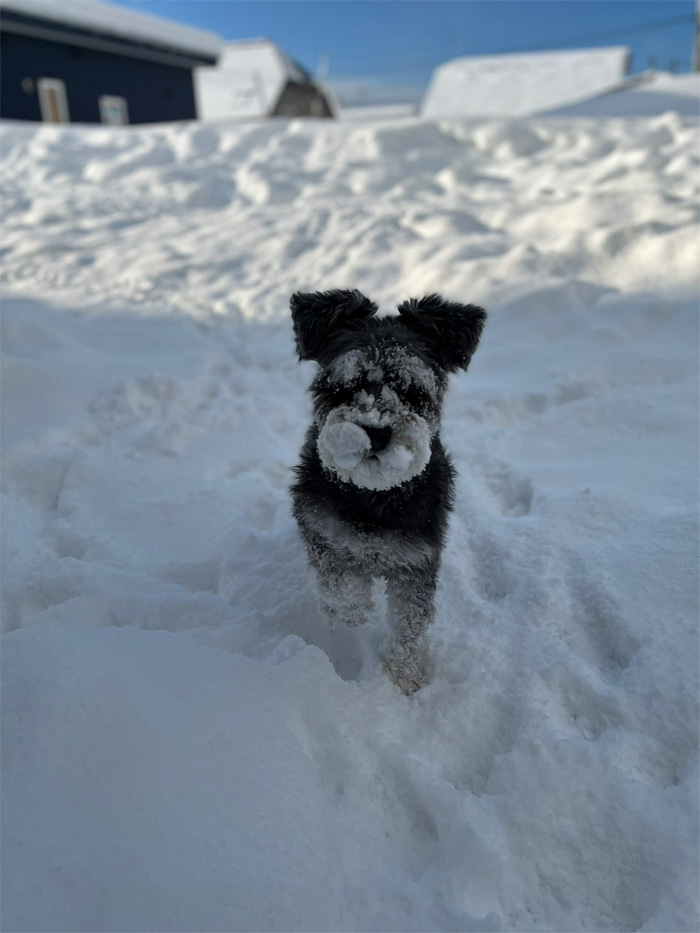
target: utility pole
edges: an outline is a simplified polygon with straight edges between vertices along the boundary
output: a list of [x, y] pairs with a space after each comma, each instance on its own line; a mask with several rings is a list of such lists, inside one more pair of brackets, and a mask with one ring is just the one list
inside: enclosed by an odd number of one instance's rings
[[319, 80], [323, 81], [328, 78], [330, 66], [330, 56], [325, 52], [319, 52], [317, 61], [316, 76]]

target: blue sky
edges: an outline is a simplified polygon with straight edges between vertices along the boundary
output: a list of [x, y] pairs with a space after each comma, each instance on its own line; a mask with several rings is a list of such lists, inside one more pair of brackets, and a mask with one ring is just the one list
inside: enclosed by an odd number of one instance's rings
[[[459, 55], [584, 46], [627, 45], [633, 51], [632, 72], [652, 66], [690, 70], [695, 0], [117, 0], [121, 5], [209, 29], [229, 40], [265, 36], [273, 39], [311, 71], [315, 73], [321, 54], [328, 57], [330, 79], [340, 94], [354, 100], [418, 99], [435, 65]], [[637, 28], [668, 21], [667, 25], [644, 29]]]

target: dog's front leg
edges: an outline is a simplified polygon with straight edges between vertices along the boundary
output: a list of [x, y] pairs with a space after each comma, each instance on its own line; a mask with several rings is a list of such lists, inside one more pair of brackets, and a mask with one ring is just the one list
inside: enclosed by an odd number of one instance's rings
[[343, 563], [334, 554], [318, 564], [316, 570], [321, 606], [333, 627], [338, 621], [352, 627], [365, 623], [372, 606], [371, 579], [357, 567]]
[[435, 562], [427, 566], [404, 570], [387, 580], [387, 587], [392, 631], [389, 649], [384, 662], [384, 666], [390, 678], [405, 694], [410, 695], [428, 682], [428, 668], [425, 632], [434, 619], [434, 604], [438, 567]]
[[355, 626], [365, 623], [372, 606], [371, 576], [346, 556], [338, 553], [326, 539], [302, 523], [301, 527], [307, 548], [310, 563], [315, 571], [318, 592], [322, 609], [327, 616], [332, 627], [338, 621], [350, 626]]

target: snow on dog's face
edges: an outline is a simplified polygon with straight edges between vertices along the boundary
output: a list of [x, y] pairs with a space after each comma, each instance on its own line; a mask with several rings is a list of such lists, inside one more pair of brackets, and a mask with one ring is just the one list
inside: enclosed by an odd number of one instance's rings
[[369, 490], [386, 490], [400, 485], [419, 475], [430, 461], [432, 437], [437, 434], [447, 373], [461, 366], [465, 369], [479, 338], [485, 314], [479, 307], [449, 304], [436, 296], [402, 304], [399, 317], [374, 318], [376, 306], [358, 292], [330, 292], [293, 295], [291, 303], [299, 358], [319, 361], [322, 369], [312, 385], [315, 417], [318, 426], [317, 449], [321, 464], [338, 479]]
[[430, 459], [432, 435], [437, 432], [442, 388], [435, 372], [422, 360], [400, 345], [349, 350], [339, 357], [321, 374], [314, 387], [317, 400], [316, 415], [319, 428], [317, 447], [322, 464], [340, 479], [366, 489], [383, 490], [402, 484], [423, 471]]

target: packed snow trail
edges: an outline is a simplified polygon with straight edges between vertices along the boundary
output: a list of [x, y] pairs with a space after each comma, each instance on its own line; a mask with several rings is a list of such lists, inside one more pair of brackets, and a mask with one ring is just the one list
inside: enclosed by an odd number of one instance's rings
[[[3, 925], [6, 930], [694, 930], [697, 925], [697, 122], [670, 114], [649, 120], [343, 125], [295, 122], [232, 128], [185, 126], [122, 131], [4, 126], [3, 196]], [[389, 311], [401, 300], [438, 289], [452, 299], [481, 302], [493, 312], [468, 374], [452, 379], [441, 433], [460, 474], [432, 632], [435, 679], [408, 700], [382, 674], [383, 616], [359, 630], [328, 630], [318, 611], [286, 490], [311, 410], [306, 390], [315, 367], [295, 360], [287, 300], [293, 289], [357, 286]]]

